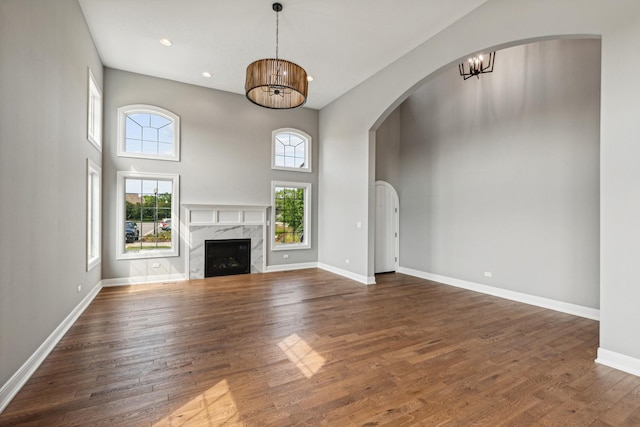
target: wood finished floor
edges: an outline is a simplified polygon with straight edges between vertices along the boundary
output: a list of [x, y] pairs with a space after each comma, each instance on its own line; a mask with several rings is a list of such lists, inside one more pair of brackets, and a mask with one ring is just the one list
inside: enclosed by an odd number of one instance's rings
[[291, 426], [511, 425], [516, 426], [640, 426], [640, 378], [594, 363], [598, 341], [598, 322], [397, 274], [377, 276], [377, 285], [368, 287], [322, 270], [314, 270], [224, 277], [169, 284], [143, 285], [103, 289], [0, 417], [0, 425], [81, 426]]

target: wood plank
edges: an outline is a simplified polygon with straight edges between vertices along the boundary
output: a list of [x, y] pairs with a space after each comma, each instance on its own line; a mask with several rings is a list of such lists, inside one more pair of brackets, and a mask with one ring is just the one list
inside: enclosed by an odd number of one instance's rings
[[103, 289], [1, 415], [0, 426], [38, 425], [57, 426], [86, 425], [150, 426], [187, 425], [326, 425], [330, 426], [361, 425], [571, 425], [618, 426], [640, 424], [640, 378], [593, 363], [598, 343], [598, 322], [398, 274], [379, 275], [375, 286], [366, 286], [322, 270], [309, 270], [221, 277], [166, 284], [141, 285]]

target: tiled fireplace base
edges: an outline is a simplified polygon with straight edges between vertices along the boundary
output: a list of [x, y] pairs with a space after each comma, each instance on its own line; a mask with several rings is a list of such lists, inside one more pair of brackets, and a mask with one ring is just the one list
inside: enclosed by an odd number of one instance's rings
[[251, 238], [251, 273], [259, 273], [263, 272], [263, 254], [264, 250], [263, 225], [212, 225], [210, 226], [189, 226], [190, 243], [189, 258], [190, 258], [189, 279], [195, 279], [204, 278], [204, 244], [205, 240], [237, 239], [242, 238]]
[[261, 273], [265, 271], [266, 257], [267, 213], [269, 206], [240, 205], [186, 204], [182, 206], [185, 210], [185, 228], [188, 232], [186, 239], [189, 245], [186, 260], [186, 269], [189, 275], [189, 279], [197, 279], [204, 278], [204, 246], [205, 240], [239, 239], [246, 238], [251, 239], [251, 273]]

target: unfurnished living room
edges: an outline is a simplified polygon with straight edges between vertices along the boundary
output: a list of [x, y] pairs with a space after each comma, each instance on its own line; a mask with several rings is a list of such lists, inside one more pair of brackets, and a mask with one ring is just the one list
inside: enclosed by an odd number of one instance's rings
[[632, 76], [640, 67], [640, 3], [636, 0], [401, 0], [397, 1], [43, 0], [0, 0], [0, 311], [0, 426], [445, 426], [640, 426], [640, 201], [640, 81]]

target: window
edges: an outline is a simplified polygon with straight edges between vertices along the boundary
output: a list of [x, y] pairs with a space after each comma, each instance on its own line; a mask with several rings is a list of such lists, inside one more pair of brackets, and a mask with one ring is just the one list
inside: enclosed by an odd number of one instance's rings
[[100, 89], [96, 82], [91, 70], [89, 68], [88, 75], [88, 79], [89, 83], [88, 88], [88, 93], [87, 136], [89, 141], [99, 150], [101, 150], [102, 130], [102, 94]]
[[118, 172], [118, 193], [119, 207], [118, 212], [117, 259], [165, 257], [178, 256], [178, 236], [179, 176], [171, 174], [146, 174], [134, 172]]
[[94, 267], [100, 263], [101, 257], [101, 168], [91, 160], [87, 158], [87, 271], [89, 271]]
[[311, 137], [304, 132], [294, 129], [277, 129], [272, 134], [272, 169], [289, 170], [298, 171], [311, 172]]
[[302, 249], [310, 248], [310, 213], [311, 183], [295, 183], [274, 181], [272, 184], [272, 201], [273, 205], [272, 214], [272, 250], [279, 250]]
[[118, 156], [179, 161], [179, 138], [180, 132], [179, 117], [171, 112], [158, 107], [147, 105], [130, 105], [118, 109]]

